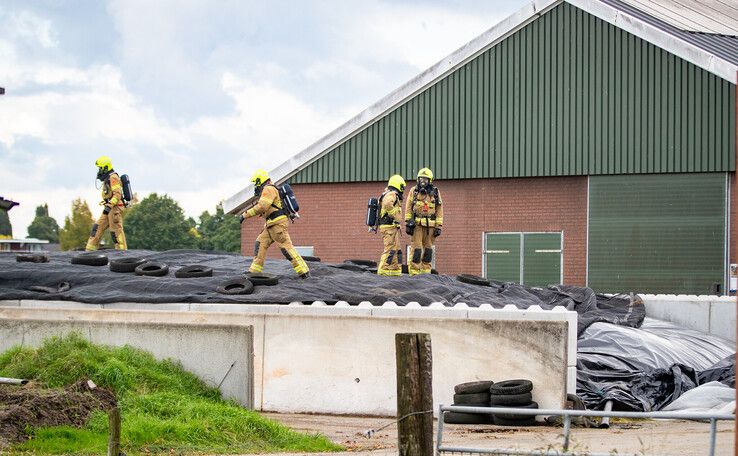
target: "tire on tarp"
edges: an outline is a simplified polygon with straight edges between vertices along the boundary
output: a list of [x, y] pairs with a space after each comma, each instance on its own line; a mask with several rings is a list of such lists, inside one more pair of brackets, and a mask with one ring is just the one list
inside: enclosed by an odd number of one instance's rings
[[303, 260], [307, 262], [321, 262], [321, 260], [319, 257], [313, 256], [302, 256]]
[[256, 273], [246, 272], [245, 277], [255, 286], [262, 285], [269, 286], [273, 286], [278, 284], [279, 280], [277, 276], [271, 274], [263, 273]]
[[456, 277], [458, 281], [469, 284], [484, 286], [490, 286], [489, 280], [483, 277], [478, 276], [470, 274], [461, 274]]
[[378, 265], [376, 261], [363, 259], [347, 259], [343, 261], [346, 263], [350, 263], [363, 266], [372, 267], [377, 267]]
[[120, 273], [131, 273], [135, 272], [136, 267], [148, 261], [144, 258], [138, 257], [129, 257], [125, 258], [111, 259], [109, 267], [110, 271]]
[[216, 292], [228, 295], [244, 295], [253, 293], [254, 289], [254, 285], [250, 279], [242, 277], [230, 279], [222, 283], [216, 288]]
[[16, 262], [23, 262], [42, 263], [46, 263], [50, 261], [48, 255], [42, 254], [16, 254]]
[[157, 277], [166, 276], [169, 271], [169, 266], [164, 263], [156, 262], [152, 261], [148, 261], [142, 264], [141, 264], [135, 268], [135, 274], [141, 276], [148, 276]]
[[190, 278], [209, 277], [213, 277], [213, 269], [210, 267], [202, 265], [188, 265], [190, 266], [185, 266], [175, 271], [175, 278]]
[[71, 258], [71, 264], [76, 264], [92, 266], [104, 266], [108, 264], [108, 257], [103, 254], [95, 252], [87, 252], [75, 255]]

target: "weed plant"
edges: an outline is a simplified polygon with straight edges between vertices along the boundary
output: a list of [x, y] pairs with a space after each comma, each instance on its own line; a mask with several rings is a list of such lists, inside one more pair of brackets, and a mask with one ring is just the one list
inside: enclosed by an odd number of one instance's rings
[[[63, 387], [84, 378], [90, 378], [99, 386], [109, 388], [115, 392], [122, 415], [121, 436], [122, 450], [127, 454], [174, 453], [233, 453], [314, 452], [337, 451], [343, 449], [323, 436], [301, 434], [230, 401], [221, 400], [219, 391], [206, 385], [191, 373], [185, 371], [179, 363], [169, 360], [157, 361], [150, 353], [127, 346], [120, 348], [94, 345], [75, 332], [67, 336], [47, 338], [38, 349], [15, 347], [0, 355], [0, 376], [32, 379], [46, 387]], [[86, 426], [80, 429], [67, 426], [29, 429], [29, 440], [10, 449], [14, 453], [77, 454], [105, 454], [108, 429], [107, 412], [100, 411], [93, 414]]]

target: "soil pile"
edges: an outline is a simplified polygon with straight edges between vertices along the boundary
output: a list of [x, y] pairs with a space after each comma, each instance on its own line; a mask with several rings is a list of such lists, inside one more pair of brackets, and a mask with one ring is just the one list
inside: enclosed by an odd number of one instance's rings
[[25, 430], [29, 428], [66, 425], [80, 427], [85, 424], [94, 411], [111, 409], [117, 405], [115, 395], [109, 390], [97, 387], [85, 380], [81, 380], [65, 388], [46, 389], [30, 383], [24, 386], [8, 385], [0, 385], [0, 449], [10, 444], [24, 441], [27, 437]]

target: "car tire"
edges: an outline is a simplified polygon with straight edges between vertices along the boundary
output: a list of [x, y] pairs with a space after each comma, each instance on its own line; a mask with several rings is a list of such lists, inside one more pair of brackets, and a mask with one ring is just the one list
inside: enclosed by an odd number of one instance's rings
[[246, 272], [245, 276], [254, 286], [263, 285], [268, 286], [272, 286], [277, 285], [279, 280], [278, 277], [270, 274], [262, 273], [256, 273]]
[[322, 260], [318, 257], [314, 256], [302, 256], [303, 260], [307, 262], [319, 262]]
[[164, 263], [156, 262], [152, 261], [148, 261], [143, 263], [136, 267], [134, 271], [136, 275], [147, 276], [159, 277], [168, 275], [169, 270], [169, 266]]
[[504, 395], [521, 394], [531, 392], [533, 388], [533, 384], [530, 380], [520, 379], [516, 379], [514, 380], [508, 380], [496, 383], [490, 387], [490, 393], [493, 395]]
[[455, 404], [459, 405], [474, 404], [488, 404], [490, 400], [490, 396], [489, 392], [485, 392], [481, 393], [474, 393], [458, 394], [454, 394], [453, 398]]
[[42, 263], [46, 263], [50, 261], [48, 255], [42, 254], [17, 254], [16, 257], [16, 262], [23, 262]]
[[[499, 417], [508, 420], [513, 420], [520, 421], [528, 419], [530, 417], [535, 417], [530, 415], [526, 415], [508, 414], [498, 413], [494, 415], [495, 419]], [[521, 405], [510, 406], [510, 408], [531, 409], [538, 409], [539, 407], [537, 402], [532, 401], [528, 403]]]
[[489, 393], [489, 389], [494, 383], [492, 380], [488, 381], [476, 381], [459, 384], [454, 387], [454, 392], [458, 394], [484, 393], [483, 392]]
[[213, 277], [213, 270], [211, 267], [200, 265], [192, 265], [188, 266], [185, 266], [175, 271], [175, 278], [190, 278], [209, 277]]
[[216, 292], [221, 294], [232, 295], [242, 295], [249, 294], [253, 293], [254, 289], [254, 285], [250, 279], [244, 278], [233, 278], [222, 283], [216, 288]]
[[492, 420], [495, 425], [506, 426], [532, 426], [536, 424], [535, 416], [525, 416], [525, 418], [517, 420], [518, 419], [509, 419], [503, 418], [499, 416], [493, 416]]
[[489, 404], [492, 406], [515, 406], [529, 404], [532, 400], [532, 395], [530, 391], [525, 393], [517, 394], [501, 395], [491, 394]]
[[490, 416], [485, 414], [476, 414], [456, 412], [446, 411], [443, 417], [444, 423], [453, 424], [490, 424]]
[[73, 256], [71, 259], [71, 264], [76, 264], [92, 266], [104, 266], [108, 264], [108, 258], [106, 255], [95, 252], [86, 252]]
[[376, 267], [378, 266], [376, 261], [371, 260], [359, 259], [347, 259], [343, 262], [348, 263], [352, 263], [358, 265], [370, 267]]
[[457, 280], [464, 283], [483, 286], [490, 286], [489, 280], [479, 276], [468, 274], [461, 274], [457, 276]]
[[136, 257], [129, 257], [127, 258], [120, 258], [111, 260], [109, 267], [110, 271], [120, 273], [131, 273], [135, 272], [136, 267], [148, 261], [144, 258]]

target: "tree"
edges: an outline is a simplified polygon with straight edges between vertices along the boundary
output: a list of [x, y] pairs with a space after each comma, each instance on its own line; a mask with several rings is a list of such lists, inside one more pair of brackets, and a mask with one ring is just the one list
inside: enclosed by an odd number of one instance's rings
[[49, 216], [48, 209], [48, 205], [45, 204], [36, 208], [36, 216], [28, 228], [28, 235], [33, 238], [47, 240], [52, 243], [59, 243], [59, 227], [55, 219]]
[[72, 211], [71, 216], [66, 216], [64, 226], [59, 232], [59, 239], [61, 250], [67, 250], [84, 248], [89, 237], [93, 219], [88, 203], [79, 198], [72, 202]]
[[12, 238], [12, 226], [9, 219], [8, 213], [9, 212], [3, 209], [0, 209], [0, 239], [5, 238]]
[[221, 204], [216, 206], [215, 214], [211, 215], [208, 211], [203, 212], [200, 217], [200, 222], [196, 230], [201, 236], [198, 240], [199, 248], [203, 250], [214, 250], [232, 252], [240, 252], [240, 225], [237, 217], [227, 214], [225, 214]]
[[171, 249], [194, 248], [197, 244], [195, 238], [190, 232], [191, 226], [185, 218], [183, 210], [176, 201], [167, 195], [160, 196], [153, 192], [127, 211], [124, 228], [129, 248], [136, 249], [167, 250]]

